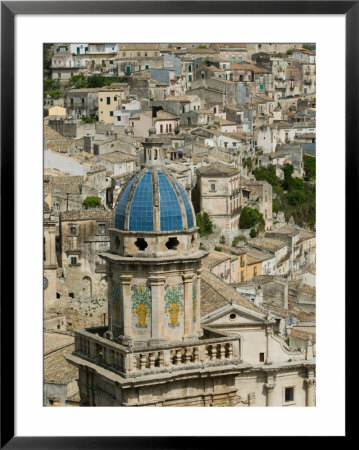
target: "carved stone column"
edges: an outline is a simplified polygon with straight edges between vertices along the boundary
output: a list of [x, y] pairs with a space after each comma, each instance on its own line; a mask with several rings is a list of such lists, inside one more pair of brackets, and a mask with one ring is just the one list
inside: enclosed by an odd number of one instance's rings
[[189, 273], [182, 276], [184, 285], [184, 339], [193, 337], [192, 331], [193, 313], [193, 298], [192, 294], [193, 290], [193, 273]]
[[164, 336], [164, 292], [165, 276], [150, 276], [148, 280], [151, 286], [152, 307], [152, 311], [151, 318], [152, 316], [151, 331], [151, 344], [158, 344], [165, 341]]
[[315, 391], [316, 379], [314, 378], [305, 378], [304, 381], [306, 385], [307, 390], [306, 399], [306, 406], [309, 407], [314, 407], [315, 405]]
[[123, 326], [123, 339], [131, 339], [131, 291], [130, 287], [132, 276], [130, 275], [122, 275], [119, 277], [120, 285], [121, 301], [120, 310], [120, 314], [122, 314]]
[[272, 354], [271, 349], [272, 341], [271, 343], [273, 332], [273, 330], [271, 326], [267, 326], [266, 329], [266, 342], [267, 346], [266, 359], [266, 364], [272, 364]]
[[275, 406], [274, 401], [274, 390], [276, 386], [276, 383], [265, 383], [264, 386], [265, 389], [267, 394], [267, 405], [265, 406]]
[[196, 275], [194, 281], [195, 284], [196, 282], [196, 312], [195, 317], [196, 319], [194, 323], [193, 321], [194, 327], [194, 333], [197, 337], [202, 335], [203, 331], [201, 327], [200, 321], [201, 311], [200, 313], [201, 293], [201, 277], [202, 269], [197, 269]]
[[113, 285], [112, 272], [109, 264], [107, 264], [107, 269], [106, 273], [108, 286], [108, 332], [112, 332], [113, 330], [112, 326], [113, 308]]

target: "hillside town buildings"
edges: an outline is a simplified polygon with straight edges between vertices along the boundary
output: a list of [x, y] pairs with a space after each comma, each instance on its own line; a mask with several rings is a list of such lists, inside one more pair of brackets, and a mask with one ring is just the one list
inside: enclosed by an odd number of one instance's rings
[[43, 251], [44, 275], [44, 406], [315, 406], [316, 374], [316, 250], [315, 211], [316, 79], [315, 46], [307, 44], [183, 44], [60, 43], [46, 46], [47, 66], [44, 83], [44, 228]]

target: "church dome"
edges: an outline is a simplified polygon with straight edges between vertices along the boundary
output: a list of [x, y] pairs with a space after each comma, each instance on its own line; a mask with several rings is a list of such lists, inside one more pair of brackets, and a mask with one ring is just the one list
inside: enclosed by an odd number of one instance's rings
[[176, 179], [162, 166], [160, 167], [145, 167], [137, 174], [131, 180], [125, 187], [119, 197], [116, 208], [115, 215], [115, 228], [126, 231], [159, 232], [179, 231], [193, 228], [195, 225], [194, 213], [192, 205], [185, 192]]

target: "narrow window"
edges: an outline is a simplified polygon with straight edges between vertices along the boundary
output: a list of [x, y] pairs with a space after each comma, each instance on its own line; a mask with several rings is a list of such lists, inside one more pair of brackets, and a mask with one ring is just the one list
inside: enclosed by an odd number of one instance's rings
[[60, 293], [57, 292], [56, 294], [56, 298], [59, 299], [60, 299], [61, 296]]
[[77, 263], [77, 257], [71, 257], [70, 260], [70, 264], [72, 265], [76, 265]]
[[74, 299], [74, 293], [69, 293], [69, 297], [73, 299]]
[[69, 234], [73, 236], [75, 236], [77, 233], [77, 227], [73, 225], [70, 225], [69, 228]]
[[98, 234], [104, 235], [105, 233], [106, 235], [106, 224], [98, 224]]
[[294, 387], [286, 387], [285, 390], [285, 402], [290, 402], [294, 401]]
[[259, 353], [259, 362], [264, 362], [264, 353]]
[[211, 185], [211, 191], [215, 191], [215, 185], [213, 182]]
[[111, 99], [112, 98], [108, 97], [106, 99], [108, 105], [112, 104], [111, 103]]

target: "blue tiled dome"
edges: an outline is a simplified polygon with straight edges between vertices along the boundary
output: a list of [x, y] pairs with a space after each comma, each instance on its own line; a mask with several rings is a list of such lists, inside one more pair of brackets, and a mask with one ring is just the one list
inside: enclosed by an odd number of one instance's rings
[[195, 225], [193, 208], [186, 194], [180, 184], [164, 169], [152, 168], [150, 169], [146, 168], [140, 172], [129, 182], [120, 195], [117, 205], [115, 215], [115, 228], [122, 230], [135, 231], [154, 231], [158, 232], [165, 231], [179, 231], [194, 227]]

